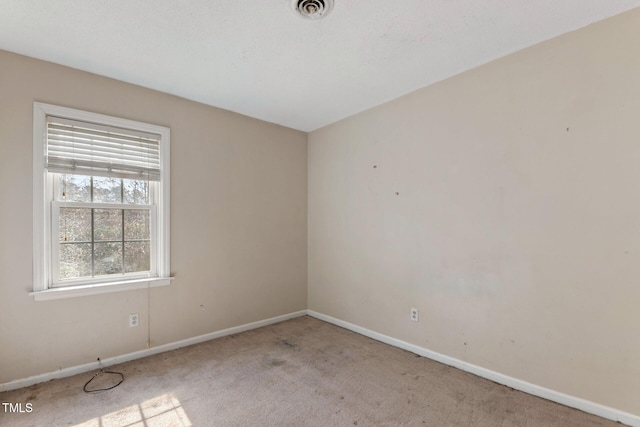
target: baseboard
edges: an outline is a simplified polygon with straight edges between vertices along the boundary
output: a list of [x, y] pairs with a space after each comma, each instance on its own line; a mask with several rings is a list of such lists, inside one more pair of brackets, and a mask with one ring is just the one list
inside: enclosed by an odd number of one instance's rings
[[[295, 312], [218, 331], [142, 350], [101, 360], [103, 366], [109, 366], [153, 355], [226, 336], [254, 329], [288, 320], [294, 318], [303, 316], [307, 314], [307, 310], [303, 310]], [[13, 390], [52, 380], [71, 376], [101, 368], [97, 361], [80, 365], [64, 368], [51, 372], [37, 375], [0, 384], [0, 392]]]
[[395, 347], [403, 349], [419, 355], [459, 369], [506, 386], [570, 407], [614, 421], [636, 427], [640, 427], [640, 416], [632, 414], [609, 407], [533, 384], [448, 356], [403, 341], [315, 311], [307, 310], [309, 316], [325, 321]]
[[[109, 366], [153, 355], [226, 336], [266, 326], [306, 315], [328, 322], [384, 343], [419, 355], [462, 370], [518, 390], [595, 415], [631, 426], [640, 427], [640, 416], [632, 414], [533, 384], [448, 356], [427, 349], [365, 328], [312, 310], [303, 310], [206, 334], [102, 360], [103, 366]], [[55, 379], [67, 377], [99, 369], [98, 361], [85, 364], [64, 368], [51, 372], [12, 381], [0, 384], [0, 392], [22, 388]]]

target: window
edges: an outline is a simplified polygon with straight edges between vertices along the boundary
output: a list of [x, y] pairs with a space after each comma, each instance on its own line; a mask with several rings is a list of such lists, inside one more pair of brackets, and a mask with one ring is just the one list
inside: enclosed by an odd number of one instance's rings
[[169, 284], [169, 128], [40, 103], [34, 103], [34, 286], [32, 295], [38, 300], [60, 298], [164, 285]]

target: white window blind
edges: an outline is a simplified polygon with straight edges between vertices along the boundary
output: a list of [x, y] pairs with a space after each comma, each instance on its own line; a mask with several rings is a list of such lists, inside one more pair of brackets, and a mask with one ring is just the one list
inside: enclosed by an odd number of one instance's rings
[[160, 165], [160, 135], [134, 130], [96, 124], [51, 116], [47, 116], [45, 158], [45, 167], [51, 172], [150, 180], [159, 181], [161, 176]]

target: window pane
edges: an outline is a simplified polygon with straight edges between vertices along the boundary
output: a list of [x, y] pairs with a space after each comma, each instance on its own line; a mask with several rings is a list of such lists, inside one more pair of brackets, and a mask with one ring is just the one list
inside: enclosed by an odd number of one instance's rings
[[127, 273], [145, 271], [150, 271], [150, 243], [148, 242], [124, 242], [125, 256], [124, 260], [125, 264], [125, 272]]
[[132, 210], [124, 210], [125, 241], [136, 240], [141, 240], [139, 239], [147, 240], [150, 238], [149, 215], [150, 214], [149, 210], [144, 210], [140, 209]]
[[125, 179], [123, 180], [124, 198], [124, 203], [133, 204], [149, 204], [149, 182], [140, 180]]
[[91, 242], [91, 209], [81, 208], [60, 208], [59, 223], [59, 242]]
[[116, 240], [121, 241], [122, 239], [122, 209], [94, 209], [94, 241], [103, 241], [107, 240], [112, 241]]
[[57, 200], [60, 201], [87, 202], [91, 202], [91, 178], [88, 176], [65, 174], [58, 175], [58, 189]]
[[91, 250], [91, 243], [60, 243], [60, 279], [67, 279], [84, 277], [88, 277], [92, 275], [91, 261], [92, 257]]
[[94, 243], [94, 273], [96, 276], [101, 275], [118, 274], [122, 274], [122, 264], [123, 260], [122, 255], [122, 243]]
[[122, 179], [118, 178], [100, 177], [93, 177], [93, 201], [97, 203], [121, 203], [122, 199]]

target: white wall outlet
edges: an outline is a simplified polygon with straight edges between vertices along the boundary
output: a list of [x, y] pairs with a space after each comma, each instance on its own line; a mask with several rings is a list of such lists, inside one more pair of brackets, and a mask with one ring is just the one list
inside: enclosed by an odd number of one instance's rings
[[411, 308], [410, 315], [410, 319], [415, 322], [418, 322], [419, 318], [419, 312], [417, 308]]
[[129, 327], [138, 327], [139, 325], [139, 315], [138, 313], [134, 313], [129, 315]]

